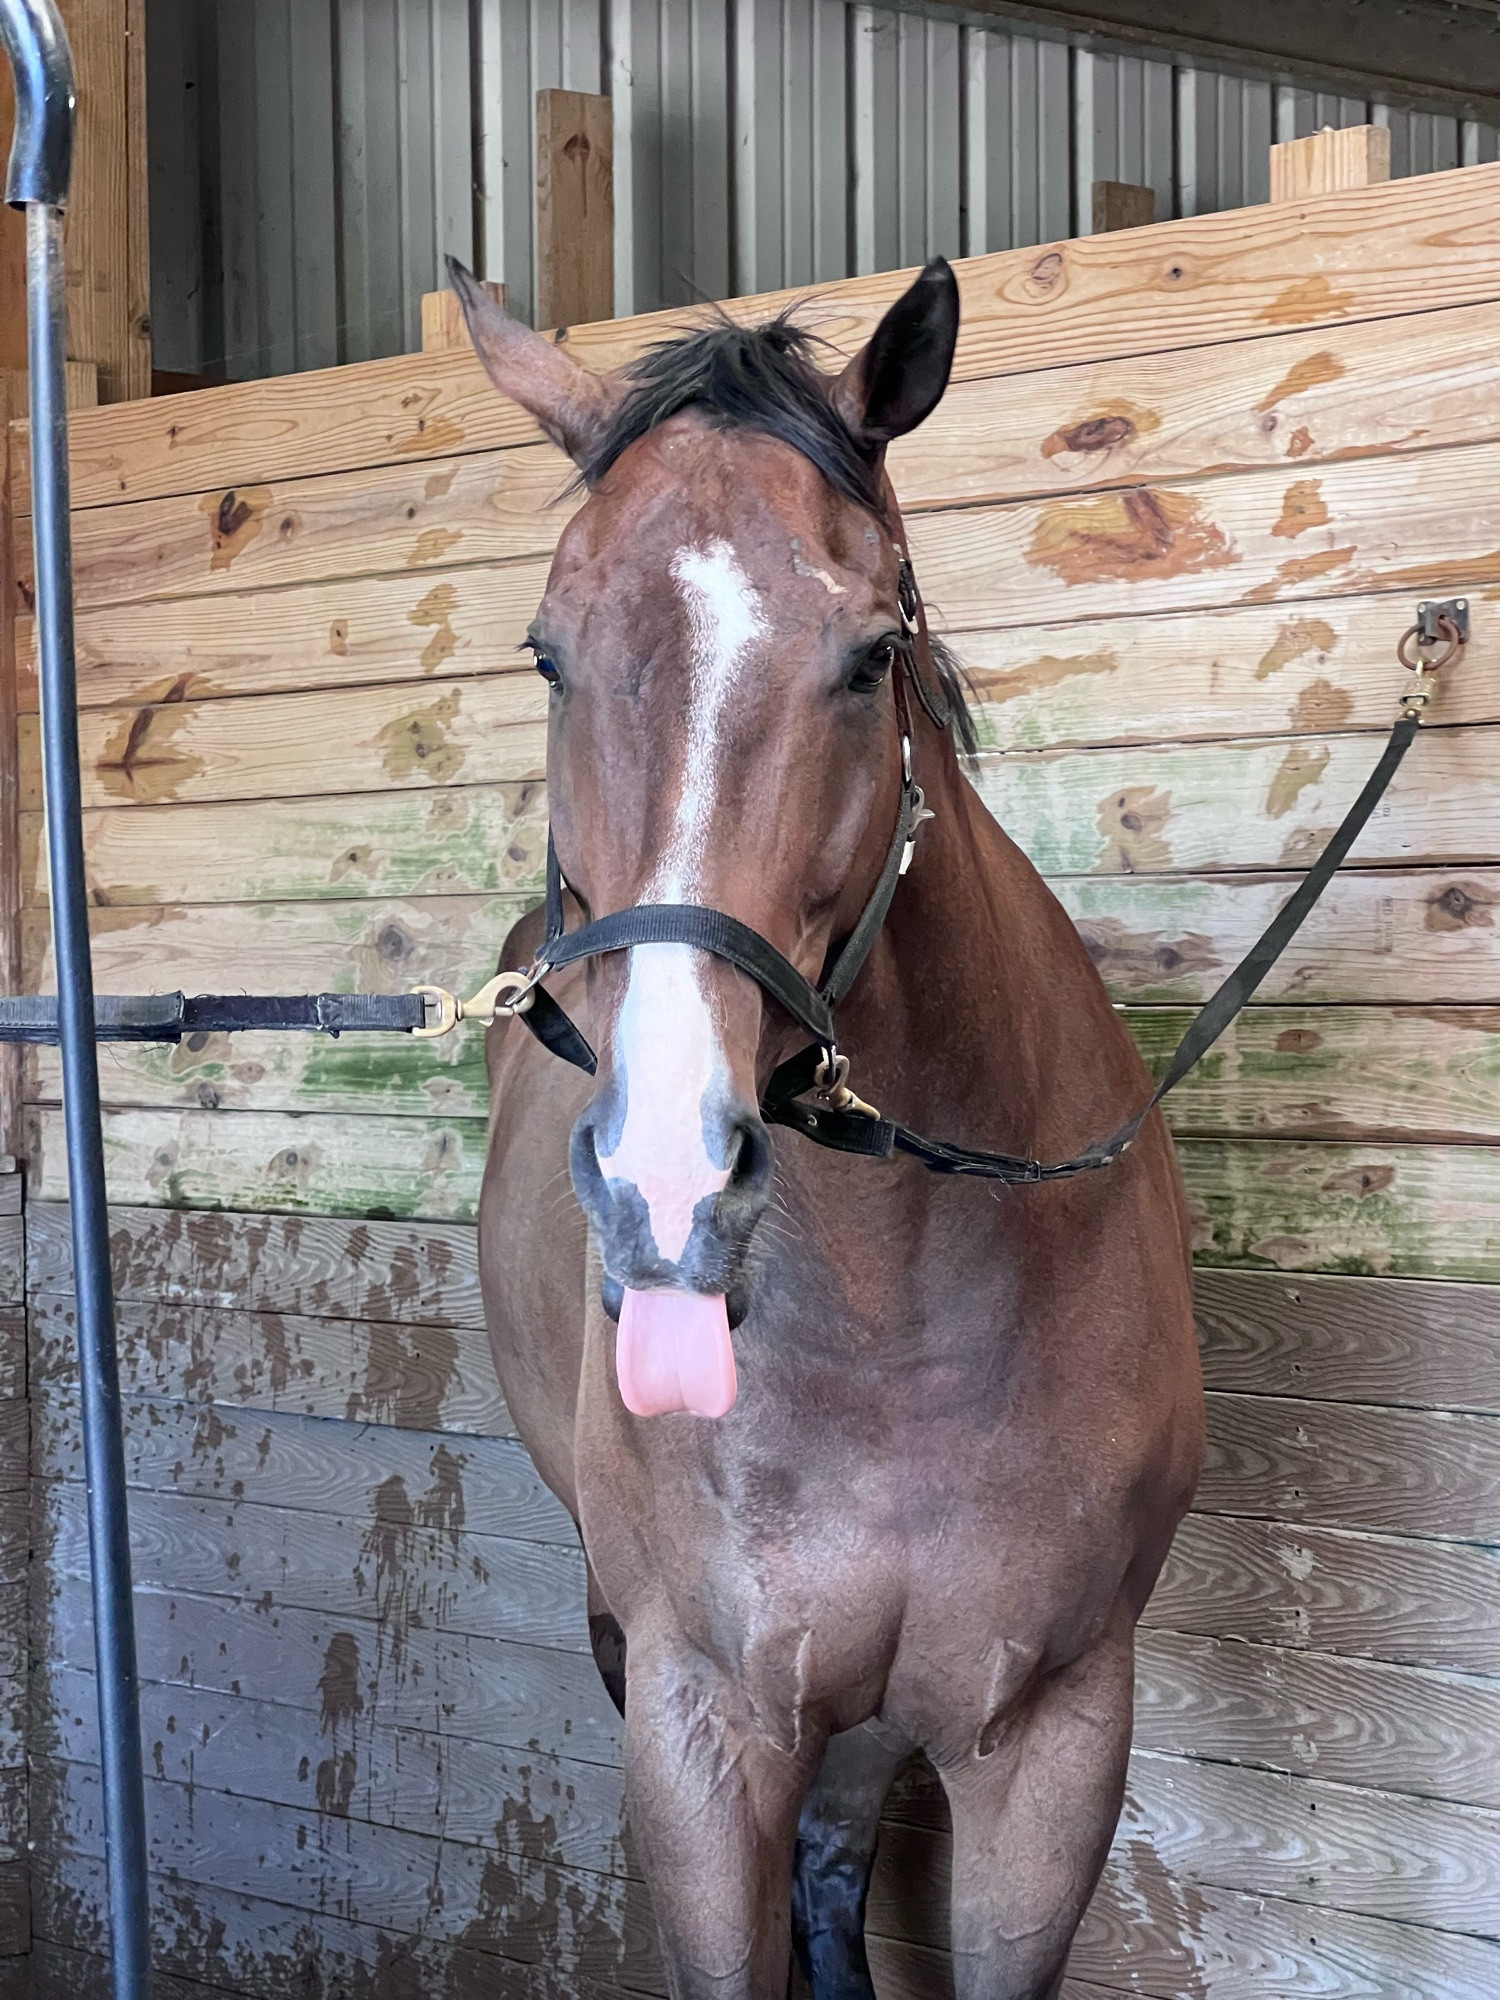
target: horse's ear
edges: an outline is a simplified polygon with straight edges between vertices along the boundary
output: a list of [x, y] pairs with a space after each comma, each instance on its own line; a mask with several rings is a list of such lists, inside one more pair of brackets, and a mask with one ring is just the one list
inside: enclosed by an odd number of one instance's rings
[[887, 311], [867, 344], [838, 377], [833, 389], [834, 403], [854, 434], [873, 451], [921, 424], [937, 405], [947, 387], [958, 334], [960, 313], [958, 285], [947, 259], [932, 258], [906, 292]]
[[585, 465], [606, 433], [622, 392], [614, 379], [587, 369], [551, 340], [511, 317], [461, 263], [449, 256], [447, 266], [451, 284], [458, 295], [476, 353], [495, 387], [533, 415], [549, 437], [579, 465]]

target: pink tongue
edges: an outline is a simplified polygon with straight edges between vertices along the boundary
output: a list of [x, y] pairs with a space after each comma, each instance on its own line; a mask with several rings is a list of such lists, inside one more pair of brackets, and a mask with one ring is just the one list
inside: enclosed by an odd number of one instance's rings
[[737, 1380], [725, 1298], [682, 1291], [625, 1291], [623, 1296], [617, 1335], [617, 1373], [622, 1398], [628, 1410], [640, 1417], [687, 1412], [709, 1419], [725, 1416], [736, 1400]]

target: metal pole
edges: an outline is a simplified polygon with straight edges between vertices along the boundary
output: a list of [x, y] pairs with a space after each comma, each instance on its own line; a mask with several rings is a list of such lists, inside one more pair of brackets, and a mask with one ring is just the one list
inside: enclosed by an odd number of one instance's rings
[[0, 31], [15, 72], [17, 117], [5, 199], [26, 211], [32, 508], [46, 818], [71, 1207], [110, 1910], [110, 1946], [115, 2000], [144, 2000], [149, 1964], [147, 1857], [125, 1470], [105, 1187], [82, 823], [74, 637], [65, 369], [66, 309], [62, 222], [70, 172], [75, 95], [71, 53], [53, 0], [0, 0]]

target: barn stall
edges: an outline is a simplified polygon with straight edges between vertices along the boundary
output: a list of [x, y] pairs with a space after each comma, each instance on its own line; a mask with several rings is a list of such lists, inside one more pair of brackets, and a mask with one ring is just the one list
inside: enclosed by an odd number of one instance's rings
[[[974, 675], [986, 738], [975, 781], [1075, 917], [1143, 1049], [1157, 1059], [1267, 920], [1363, 782], [1404, 682], [1394, 648], [1422, 596], [1469, 596], [1475, 635], [1351, 862], [1255, 1004], [1170, 1105], [1195, 1218], [1211, 1459], [1140, 1637], [1137, 1748], [1116, 1850], [1074, 1955], [1070, 1997], [1305, 1994], [1480, 2000], [1500, 1989], [1500, 1521], [1496, 1520], [1500, 1219], [1500, 838], [1488, 738], [1500, 699], [1500, 166], [1485, 166], [967, 260], [957, 379], [935, 418], [892, 454], [927, 602]], [[618, 1723], [589, 1657], [580, 1550], [509, 1427], [482, 1332], [472, 1227], [487, 1130], [481, 1039], [474, 1031], [438, 1045], [243, 1035], [101, 1055], [126, 1399], [156, 1937], [164, 1993], [323, 1996], [662, 1993], [649, 1909], [624, 1825]], [[517, 651], [567, 508], [565, 462], [455, 344], [428, 353], [78, 413], [72, 439], [87, 838], [101, 991], [474, 988], [542, 884], [546, 692]], [[0, 1195], [0, 1911], [0, 1991], [75, 1996], [102, 1990], [104, 1882], [58, 1059], [24, 1058], [24, 1154]], [[883, 1994], [941, 1996], [947, 1986], [941, 1796], [917, 1769], [891, 1800], [869, 1921]], [[5, 672], [14, 676], [22, 983], [51, 985], [40, 811], [24, 429], [10, 427]], [[822, 287], [810, 323], [849, 352], [906, 280], [893, 273]], [[574, 328], [579, 357], [612, 366], [682, 321], [681, 313]]]

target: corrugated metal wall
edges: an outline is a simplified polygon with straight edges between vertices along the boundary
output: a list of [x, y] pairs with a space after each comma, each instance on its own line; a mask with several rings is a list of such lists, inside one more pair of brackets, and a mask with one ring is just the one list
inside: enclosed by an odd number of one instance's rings
[[611, 91], [616, 113], [617, 311], [624, 313], [811, 282], [1087, 232], [1094, 179], [1152, 184], [1159, 217], [1206, 212], [1266, 199], [1269, 144], [1331, 124], [1389, 123], [1398, 176], [1497, 157], [1494, 129], [1131, 56], [1095, 54], [1040, 39], [837, 0], [150, 0], [149, 35], [154, 327], [158, 368], [245, 377], [399, 352], [419, 344], [419, 295], [438, 284], [445, 249], [509, 284], [513, 308], [529, 316], [534, 293], [534, 96], [544, 86]]

